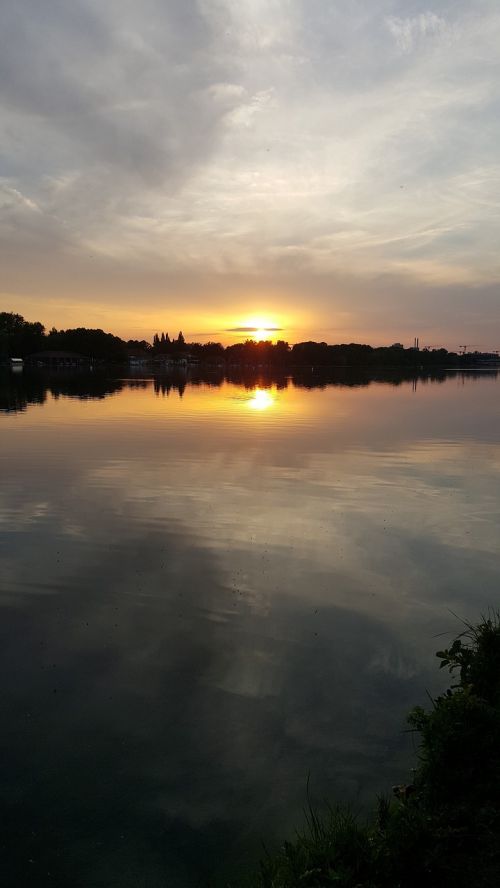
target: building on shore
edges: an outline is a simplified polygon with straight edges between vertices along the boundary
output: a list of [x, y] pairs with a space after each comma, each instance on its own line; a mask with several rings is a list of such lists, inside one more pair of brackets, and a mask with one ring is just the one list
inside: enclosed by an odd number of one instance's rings
[[41, 367], [49, 369], [61, 369], [65, 368], [70, 369], [90, 367], [92, 363], [92, 359], [75, 352], [68, 351], [46, 350], [33, 353], [25, 358], [25, 363], [30, 366]]

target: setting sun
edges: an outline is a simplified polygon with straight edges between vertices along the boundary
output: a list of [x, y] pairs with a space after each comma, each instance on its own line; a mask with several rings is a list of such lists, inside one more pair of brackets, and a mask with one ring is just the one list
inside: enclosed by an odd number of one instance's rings
[[264, 341], [274, 337], [270, 336], [273, 331], [264, 327], [260, 327], [255, 329], [255, 330], [252, 334], [252, 338], [258, 341]]
[[273, 320], [268, 317], [260, 316], [253, 316], [244, 320], [240, 326], [232, 328], [230, 332], [239, 333], [257, 341], [273, 340], [276, 339], [276, 335], [282, 331], [282, 327]]

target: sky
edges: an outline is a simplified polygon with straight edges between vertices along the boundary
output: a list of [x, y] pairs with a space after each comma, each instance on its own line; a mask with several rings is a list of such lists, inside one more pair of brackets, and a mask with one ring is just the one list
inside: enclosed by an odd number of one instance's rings
[[500, 4], [493, 0], [183, 0], [0, 0], [0, 310], [16, 311], [48, 327], [99, 326], [123, 336], [150, 339], [157, 329], [199, 340], [238, 341], [254, 328], [270, 327], [269, 338], [411, 344], [417, 335], [421, 345], [500, 349], [500, 155]]

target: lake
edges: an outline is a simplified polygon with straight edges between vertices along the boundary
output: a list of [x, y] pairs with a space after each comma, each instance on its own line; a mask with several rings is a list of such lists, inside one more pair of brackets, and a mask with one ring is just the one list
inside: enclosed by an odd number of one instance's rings
[[375, 380], [360, 373], [270, 375], [236, 369], [230, 373], [195, 370], [158, 378], [4, 372], [0, 379], [0, 652], [2, 671], [0, 759], [3, 818], [0, 858], [4, 885], [120, 888], [217, 884], [258, 864], [263, 842], [271, 848], [302, 824], [308, 776], [312, 801], [346, 801], [364, 813], [378, 793], [407, 778], [414, 758], [414, 740], [404, 731], [406, 712], [443, 686], [434, 652], [461, 629], [459, 618], [475, 618], [499, 601], [500, 551], [500, 378], [497, 371], [437, 373], [433, 378], [380, 374]]

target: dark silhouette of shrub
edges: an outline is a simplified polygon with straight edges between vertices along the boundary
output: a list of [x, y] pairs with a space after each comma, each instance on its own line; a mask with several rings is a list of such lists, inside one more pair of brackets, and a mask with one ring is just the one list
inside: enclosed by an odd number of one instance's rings
[[420, 735], [419, 762], [411, 784], [394, 788], [393, 798], [379, 798], [376, 815], [369, 824], [361, 824], [350, 812], [334, 809], [321, 816], [309, 808], [305, 830], [292, 842], [284, 843], [280, 853], [263, 861], [260, 874], [251, 884], [265, 888], [317, 888], [333, 885], [344, 888], [494, 888], [500, 885], [500, 617], [497, 613], [485, 616], [477, 626], [468, 625], [447, 650], [437, 652], [443, 666], [457, 679], [446, 692], [434, 699], [430, 711], [417, 706], [409, 715], [410, 729]]

